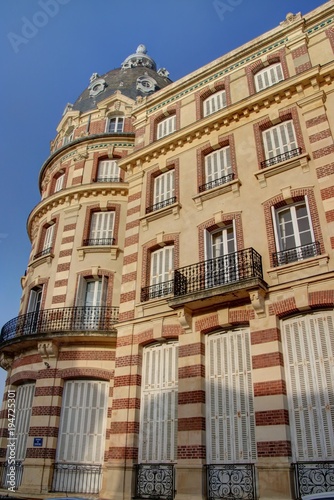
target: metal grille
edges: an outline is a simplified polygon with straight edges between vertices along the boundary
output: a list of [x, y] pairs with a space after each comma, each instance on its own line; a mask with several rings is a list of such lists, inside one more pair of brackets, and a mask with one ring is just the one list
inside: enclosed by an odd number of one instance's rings
[[302, 152], [302, 148], [298, 147], [289, 151], [287, 151], [274, 157], [268, 159], [261, 162], [261, 169], [278, 164], [294, 157], [299, 156]]
[[230, 174], [217, 179], [211, 181], [200, 186], [199, 187], [199, 191], [200, 193], [211, 189], [218, 186], [222, 185], [229, 182], [233, 180], [234, 176], [234, 174], [232, 173]]
[[294, 464], [295, 474], [296, 498], [299, 499], [305, 495], [330, 491], [334, 493], [334, 461], [330, 461], [326, 462], [301, 462]]
[[175, 484], [175, 480], [174, 465], [164, 464], [139, 464], [135, 466], [136, 468], [136, 497], [144, 499], [160, 499], [171, 500], [174, 498], [175, 490], [174, 486]]
[[143, 302], [156, 298], [163, 297], [169, 295], [173, 293], [173, 287], [174, 283], [173, 279], [168, 281], [164, 282], [141, 288], [141, 301]]
[[52, 491], [56, 492], [89, 493], [97, 493], [101, 490], [102, 474], [102, 465], [74, 464], [67, 463], [65, 464], [55, 463], [52, 487]]
[[120, 177], [98, 177], [96, 180], [96, 182], [121, 182], [121, 181]]
[[148, 214], [152, 212], [160, 209], [170, 205], [176, 203], [176, 198], [175, 196], [168, 199], [164, 200], [160, 202], [150, 206], [146, 208], [146, 214]]
[[83, 241], [83, 245], [86, 246], [99, 246], [110, 245], [108, 246], [114, 245], [115, 239], [113, 238], [101, 238], [95, 239], [89, 238], [91, 239], [86, 239]]
[[1, 486], [7, 489], [10, 487], [14, 487], [14, 489], [18, 489], [21, 484], [22, 480], [23, 472], [23, 465], [22, 461], [15, 461], [15, 469], [13, 472], [13, 465], [7, 461], [2, 464], [1, 477]]
[[38, 312], [33, 312], [22, 315], [15, 318], [6, 323], [1, 330], [0, 343], [25, 335], [48, 333], [59, 331], [85, 331], [89, 330], [104, 331], [112, 330], [114, 324], [118, 322], [118, 307], [93, 306], [87, 306], [85, 307], [70, 307], [42, 310]]
[[255, 468], [253, 464], [246, 464], [242, 465], [238, 464], [224, 465], [207, 465], [207, 496], [208, 500], [227, 499], [241, 500], [248, 499], [256, 499]]
[[286, 250], [278, 252], [273, 253], [273, 263], [275, 267], [306, 259], [315, 256], [320, 255], [320, 244], [317, 240], [316, 242]]
[[51, 254], [52, 248], [53, 247], [48, 247], [50, 248], [47, 248], [41, 251], [34, 255], [34, 259], [36, 259], [43, 256], [50, 254]]

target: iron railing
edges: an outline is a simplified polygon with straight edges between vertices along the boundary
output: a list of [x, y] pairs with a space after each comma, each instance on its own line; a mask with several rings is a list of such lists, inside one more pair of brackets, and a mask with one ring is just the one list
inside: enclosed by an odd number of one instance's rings
[[83, 246], [108, 246], [114, 245], [115, 241], [115, 238], [91, 238], [87, 239], [84, 239], [83, 242]]
[[101, 331], [110, 331], [118, 320], [119, 307], [95, 306], [84, 306], [82, 307], [66, 307], [42, 310], [25, 314], [12, 319], [3, 326], [0, 336], [0, 343], [22, 336], [36, 334], [49, 333], [59, 331], [88, 331], [92, 330]]
[[173, 279], [168, 281], [164, 282], [144, 287], [141, 290], [141, 301], [144, 302], [153, 299], [166, 296], [172, 294], [173, 292], [174, 283]]
[[276, 267], [298, 261], [304, 260], [304, 259], [320, 255], [321, 252], [320, 247], [320, 243], [318, 241], [305, 245], [282, 251], [273, 253], [273, 263], [274, 267]]
[[173, 500], [175, 493], [175, 473], [173, 464], [135, 464], [136, 474], [136, 486], [135, 497], [145, 499], [156, 499]]
[[81, 493], [99, 493], [102, 481], [102, 465], [79, 464], [63, 463], [56, 463], [54, 469], [52, 487], [52, 492]]
[[174, 272], [174, 296], [180, 296], [202, 291], [204, 290], [237, 282], [252, 278], [263, 278], [261, 256], [252, 248], [248, 248], [240, 251], [180, 268]]
[[242, 500], [246, 499], [255, 500], [256, 496], [256, 491], [255, 468], [253, 464], [232, 464], [228, 465], [220, 464], [215, 465], [207, 465], [207, 496], [208, 500], [229, 499], [238, 500]]
[[209, 182], [199, 186], [199, 191], [200, 193], [211, 189], [218, 186], [222, 185], [229, 182], [233, 180], [234, 176], [234, 174], [232, 173], [225, 176], [213, 180]]
[[6, 461], [1, 464], [1, 487], [6, 489], [13, 488], [17, 490], [21, 484], [22, 480], [23, 472], [23, 465], [22, 461], [15, 461], [15, 465]]
[[274, 157], [261, 161], [261, 169], [278, 164], [294, 157], [298, 156], [302, 153], [302, 149], [303, 148], [300, 147], [287, 151]]
[[36, 259], [43, 256], [51, 254], [52, 248], [53, 247], [48, 247], [50, 248], [43, 249], [43, 250], [39, 252], [34, 255], [34, 259]]
[[176, 198], [175, 196], [168, 199], [162, 201], [158, 203], [152, 205], [146, 208], [146, 214], [153, 212], [170, 205], [176, 203]]
[[305, 495], [330, 491], [334, 493], [334, 461], [328, 461], [324, 462], [301, 462], [294, 464], [295, 477], [296, 497], [298, 500]]
[[113, 182], [118, 183], [116, 182], [121, 182], [121, 178], [118, 176], [116, 177], [98, 177], [96, 178], [96, 182]]

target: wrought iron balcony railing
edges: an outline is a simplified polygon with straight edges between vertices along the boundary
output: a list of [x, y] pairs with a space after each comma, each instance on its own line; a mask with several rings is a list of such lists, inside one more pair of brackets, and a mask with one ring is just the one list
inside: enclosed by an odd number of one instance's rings
[[232, 173], [227, 175], [211, 181], [200, 186], [199, 187], [199, 191], [200, 193], [214, 188], [215, 187], [225, 184], [233, 180], [234, 176], [234, 174]]
[[50, 248], [43, 249], [43, 250], [39, 252], [34, 255], [34, 259], [37, 259], [43, 256], [51, 254], [52, 248], [53, 247], [48, 247]]
[[102, 465], [96, 464], [86, 464], [64, 463], [55, 463], [54, 470], [52, 487], [52, 491], [56, 492], [77, 493], [99, 493], [102, 481]]
[[252, 248], [248, 248], [240, 251], [180, 268], [174, 272], [174, 297], [181, 296], [206, 290], [212, 288], [246, 280], [252, 278], [263, 278], [261, 256]]
[[175, 493], [175, 479], [174, 464], [135, 464], [136, 472], [136, 487], [135, 496], [136, 498], [149, 499], [173, 500]]
[[175, 196], [168, 199], [162, 201], [158, 203], [152, 205], [146, 208], [146, 214], [156, 211], [160, 209], [168, 206], [172, 204], [176, 203], [176, 198]]
[[106, 331], [111, 330], [118, 321], [118, 307], [96, 306], [89, 306], [85, 307], [66, 307], [42, 310], [25, 314], [12, 319], [3, 326], [0, 336], [0, 343], [8, 341], [18, 337], [39, 334], [59, 332], [82, 331]]
[[296, 498], [299, 499], [305, 495], [307, 495], [324, 492], [334, 492], [334, 461], [325, 461], [323, 462], [299, 462], [294, 464], [295, 478]]
[[141, 301], [144, 302], [153, 299], [166, 296], [172, 294], [173, 292], [174, 281], [172, 280], [171, 280], [163, 282], [141, 288]]
[[253, 464], [216, 464], [216, 465], [207, 465], [207, 488], [208, 492], [207, 496], [208, 500], [223, 499], [254, 500], [257, 498], [256, 493], [256, 479], [255, 468]]
[[319, 255], [321, 252], [320, 248], [320, 244], [317, 240], [316, 242], [286, 250], [278, 252], [273, 253], [273, 261], [274, 267], [276, 267], [295, 262]]
[[108, 246], [114, 245], [115, 241], [115, 238], [101, 238], [93, 239], [95, 238], [91, 238], [87, 239], [84, 239], [83, 241], [83, 245], [86, 246]]
[[299, 147], [288, 151], [271, 158], [269, 158], [261, 162], [261, 169], [278, 164], [294, 157], [298, 156], [302, 153], [302, 149], [303, 148]]
[[121, 178], [118, 176], [116, 177], [98, 177], [96, 178], [96, 182], [111, 182], [109, 183], [115, 182], [113, 183], [121, 182]]

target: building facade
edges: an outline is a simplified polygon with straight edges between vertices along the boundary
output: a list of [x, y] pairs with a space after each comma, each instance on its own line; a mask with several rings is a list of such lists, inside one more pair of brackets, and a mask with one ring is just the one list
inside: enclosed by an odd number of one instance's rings
[[228, 498], [295, 499], [309, 492], [334, 490], [334, 81], [334, 4], [332, 0], [307, 15], [289, 14], [278, 27], [173, 83], [164, 68], [158, 70], [142, 45], [116, 69], [102, 76], [93, 73], [88, 87], [73, 105], [67, 105], [39, 179], [42, 199], [29, 215], [27, 228], [32, 245], [26, 276], [22, 277], [23, 291], [19, 316], [6, 323], [1, 332], [1, 366], [8, 371], [2, 410], [1, 462], [2, 490], [35, 496], [77, 494], [109, 499], [151, 498], [176, 499]]

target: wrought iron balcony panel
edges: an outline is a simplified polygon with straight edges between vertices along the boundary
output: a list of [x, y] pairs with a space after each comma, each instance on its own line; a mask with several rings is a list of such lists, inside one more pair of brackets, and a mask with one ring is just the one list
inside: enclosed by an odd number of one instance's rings
[[175, 203], [176, 203], [176, 198], [175, 196], [168, 199], [162, 201], [158, 203], [152, 205], [146, 208], [146, 214], [148, 214], [166, 207]]
[[[5, 462], [1, 464], [1, 487], [8, 490], [14, 486], [15, 489], [18, 489], [21, 484], [22, 480], [23, 472], [23, 461], [15, 461], [14, 465], [9, 463], [9, 461], [5, 461]], [[13, 466], [15, 469], [15, 474], [13, 474]], [[13, 481], [15, 482], [15, 486], [13, 485]]]
[[68, 307], [42, 310], [25, 314], [12, 319], [3, 326], [0, 337], [0, 343], [2, 343], [19, 337], [37, 334], [43, 334], [59, 332], [99, 331], [111, 331], [118, 320], [119, 307], [95, 306], [88, 306], [86, 307]]
[[208, 500], [215, 500], [226, 499], [241, 500], [248, 499], [255, 500], [256, 496], [256, 491], [255, 468], [253, 464], [231, 464], [229, 465], [221, 464], [215, 465], [207, 465], [207, 488], [208, 492], [207, 496]]
[[83, 242], [83, 246], [111, 246], [115, 244], [115, 238], [101, 238], [95, 239], [89, 238], [91, 239], [85, 239]]
[[148, 286], [141, 289], [141, 302], [145, 302], [154, 299], [167, 296], [172, 294], [173, 292], [174, 280], [170, 280], [168, 281]]
[[121, 182], [121, 178], [118, 176], [116, 177], [100, 177], [96, 178], [96, 182], [103, 182], [116, 183]]
[[96, 464], [82, 464], [60, 463], [55, 463], [54, 470], [52, 488], [52, 492], [81, 493], [99, 493], [102, 481], [102, 465]]
[[135, 466], [136, 470], [136, 498], [149, 499], [158, 499], [173, 500], [175, 492], [175, 488], [174, 465], [170, 464], [139, 464]]
[[41, 257], [48, 255], [50, 255], [52, 251], [52, 247], [48, 247], [50, 248], [43, 249], [43, 250], [39, 252], [34, 255], [34, 260], [35, 260]]
[[214, 180], [199, 186], [199, 193], [209, 190], [227, 183], [233, 180], [234, 178], [234, 174], [232, 173]]
[[252, 248], [248, 248], [240, 251], [177, 269], [174, 274], [174, 296], [178, 297], [199, 292], [229, 284], [238, 283], [251, 278], [263, 278], [261, 256]]
[[313, 494], [330, 491], [334, 493], [334, 461], [325, 461], [323, 462], [299, 462], [294, 464], [296, 492], [296, 498], [299, 499], [305, 495]]
[[271, 158], [269, 158], [261, 162], [261, 169], [275, 165], [283, 162], [293, 158], [300, 155], [302, 153], [302, 149], [303, 148], [299, 147], [288, 151]]
[[274, 267], [277, 267], [295, 262], [305, 260], [305, 259], [317, 256], [321, 254], [320, 244], [317, 240], [316, 242], [282, 251], [273, 253], [273, 263]]

